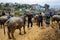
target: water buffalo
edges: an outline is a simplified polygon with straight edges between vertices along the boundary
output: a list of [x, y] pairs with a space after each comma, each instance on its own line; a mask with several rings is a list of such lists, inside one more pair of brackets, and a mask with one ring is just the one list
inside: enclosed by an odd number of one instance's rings
[[60, 20], [60, 15], [55, 15], [53, 16], [52, 17], [52, 21], [56, 21], [59, 22]]
[[[4, 23], [8, 20], [8, 16], [1, 16], [0, 19], [0, 25], [4, 25]], [[2, 26], [1, 27], [2, 29]]]
[[39, 15], [35, 15], [34, 18], [34, 19], [36, 23]]
[[57, 22], [59, 26], [59, 30], [60, 28], [60, 22], [59, 24], [60, 19], [60, 15], [54, 15], [52, 18], [52, 25], [54, 21], [58, 21]]
[[[20, 33], [19, 34], [21, 34], [21, 28], [23, 27], [24, 30], [24, 35], [26, 32], [25, 33], [24, 16], [21, 16], [21, 17], [12, 17], [6, 21], [5, 26], [7, 26], [7, 29], [8, 29], [8, 37], [10, 40], [12, 38], [15, 39], [14, 35], [13, 34], [14, 34], [14, 32], [16, 29], [19, 29], [20, 30]], [[10, 36], [11, 33], [11, 36]], [[12, 37], [11, 37], [12, 36]]]

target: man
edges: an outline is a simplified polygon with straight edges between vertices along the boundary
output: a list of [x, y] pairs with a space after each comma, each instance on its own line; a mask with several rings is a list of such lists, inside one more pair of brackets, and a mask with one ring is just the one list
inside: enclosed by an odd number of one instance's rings
[[35, 15], [35, 13], [33, 11], [32, 14], [33, 18]]
[[24, 12], [24, 27], [26, 23], [26, 14]]
[[43, 18], [41, 14], [41, 12], [38, 17], [38, 25], [40, 28], [40, 25], [43, 26]]
[[8, 19], [14, 16], [9, 12], [8, 15]]
[[49, 26], [50, 24], [50, 16], [51, 16], [49, 12], [46, 14], [46, 26]]
[[31, 24], [31, 28], [33, 24], [32, 21], [32, 14], [28, 14], [28, 29], [30, 24]]
[[5, 16], [5, 12], [3, 10], [2, 15], [3, 16]]

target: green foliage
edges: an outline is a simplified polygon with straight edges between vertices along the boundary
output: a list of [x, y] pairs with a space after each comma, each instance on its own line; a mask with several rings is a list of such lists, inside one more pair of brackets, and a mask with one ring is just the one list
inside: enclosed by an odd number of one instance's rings
[[20, 13], [20, 11], [15, 11], [14, 13], [15, 15], [19, 15]]
[[35, 14], [39, 14], [41, 12], [39, 11], [35, 11]]
[[45, 4], [44, 7], [46, 11], [48, 10], [50, 6], [47, 4]]
[[15, 11], [14, 14], [17, 15], [24, 14], [24, 11]]
[[7, 3], [6, 2], [5, 7], [9, 7], [9, 3]]
[[57, 12], [58, 15], [60, 15], [60, 12]]

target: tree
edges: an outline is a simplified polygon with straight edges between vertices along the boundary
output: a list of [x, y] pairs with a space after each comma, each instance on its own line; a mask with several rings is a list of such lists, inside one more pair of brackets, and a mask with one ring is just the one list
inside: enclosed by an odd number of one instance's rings
[[3, 5], [5, 4], [1, 3], [0, 4], [0, 10], [4, 9], [3, 8]]
[[1, 10], [2, 6], [0, 3], [0, 8]]
[[49, 10], [49, 7], [51, 7], [47, 4], [44, 5], [45, 10]]
[[9, 3], [7, 3], [6, 2], [5, 7], [9, 7]]

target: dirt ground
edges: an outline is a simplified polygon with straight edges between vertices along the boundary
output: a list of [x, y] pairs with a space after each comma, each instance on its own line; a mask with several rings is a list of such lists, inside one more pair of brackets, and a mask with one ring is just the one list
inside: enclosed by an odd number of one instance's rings
[[[38, 27], [34, 22], [32, 29], [30, 26], [29, 30], [26, 25], [26, 34], [23, 33], [23, 28], [21, 32], [22, 32], [22, 35], [19, 35], [19, 30], [18, 29], [15, 31], [14, 36], [16, 39], [17, 40], [60, 40], [60, 39], [57, 38], [59, 38], [58, 35], [58, 30], [53, 28], [50, 26], [51, 27], [46, 27], [44, 23], [43, 29], [42, 27]], [[4, 31], [2, 30], [4, 29], [0, 29], [0, 40], [9, 40], [7, 34], [7, 27], [6, 30], [6, 35], [3, 34]], [[59, 34], [60, 34], [60, 33], [59, 32]], [[12, 39], [11, 38], [11, 40], [12, 40]]]

